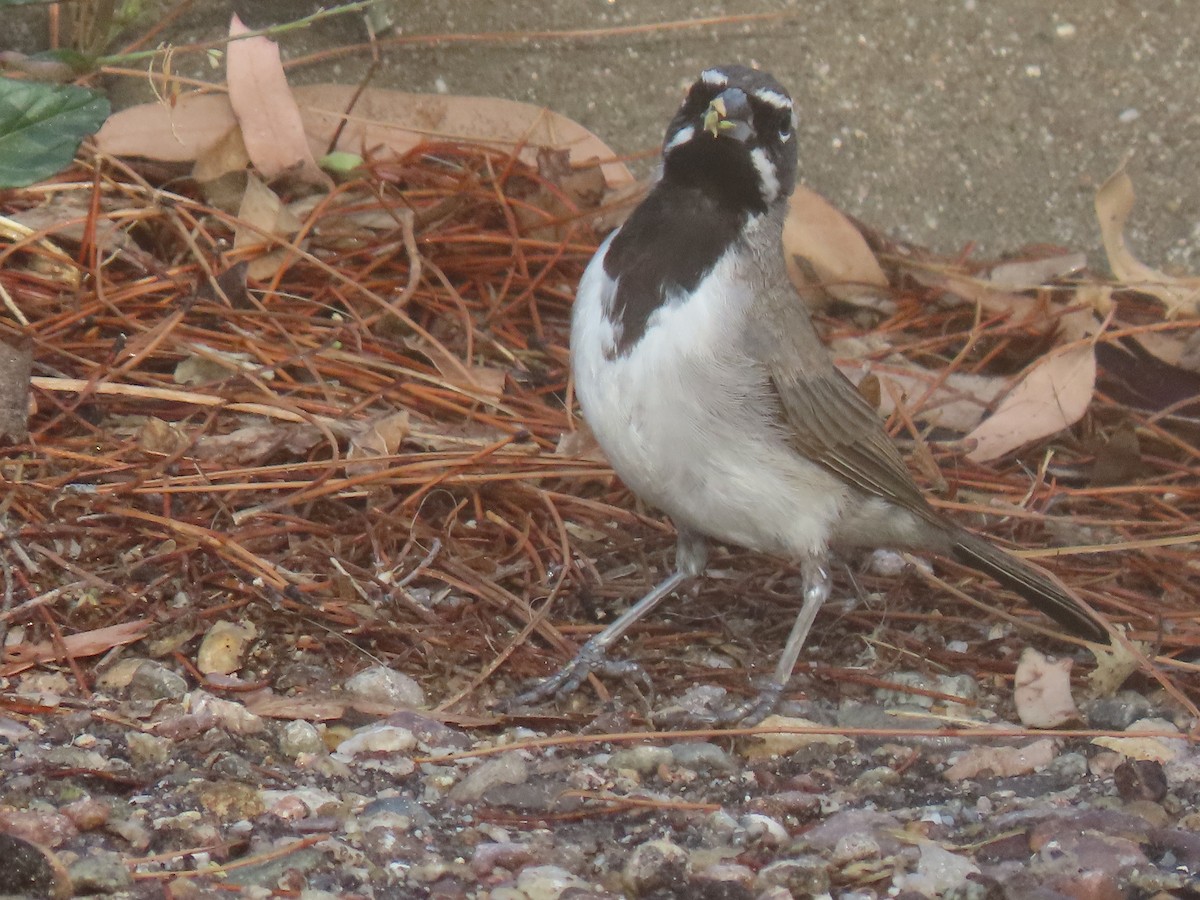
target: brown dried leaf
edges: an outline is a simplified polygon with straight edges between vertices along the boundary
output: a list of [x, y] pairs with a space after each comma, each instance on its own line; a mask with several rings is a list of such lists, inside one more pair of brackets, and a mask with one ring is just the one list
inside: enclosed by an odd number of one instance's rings
[[[250, 278], [264, 280], [273, 277], [288, 257], [288, 251], [282, 248], [263, 253], [268, 247], [274, 247], [276, 243], [267, 236], [272, 235], [282, 238], [289, 238], [298, 232], [301, 224], [295, 215], [283, 204], [278, 195], [257, 178], [252, 176], [247, 178], [245, 193], [238, 214], [238, 225], [235, 232], [234, 247], [250, 258], [247, 273]], [[262, 255], [254, 255], [257, 250]]]
[[970, 779], [989, 774], [998, 777], [1010, 777], [1034, 772], [1044, 768], [1054, 761], [1057, 753], [1057, 740], [1044, 738], [1021, 747], [975, 747], [962, 754], [944, 773], [944, 777], [952, 781]]
[[229, 130], [238, 126], [228, 95], [191, 93], [182, 95], [173, 105], [157, 102], [143, 104], [119, 111], [108, 118], [94, 138], [99, 151], [115, 156], [140, 157], [166, 162], [195, 162], [202, 153], [225, 139]]
[[323, 438], [320, 430], [310, 424], [270, 422], [245, 426], [227, 434], [202, 436], [197, 442], [194, 453], [197, 458], [221, 462], [231, 465], [244, 466], [257, 465], [281, 450], [285, 450], [294, 457], [303, 456]]
[[1025, 726], [1033, 728], [1052, 728], [1080, 719], [1080, 714], [1071, 694], [1070, 675], [1073, 660], [1065, 659], [1053, 662], [1034, 648], [1026, 648], [1021, 655], [1015, 675], [1014, 700], [1019, 718]]
[[599, 166], [610, 190], [635, 183], [632, 173], [598, 137], [571, 119], [538, 106], [498, 98], [417, 94], [377, 88], [366, 88], [347, 115], [357, 90], [356, 86], [323, 84], [297, 87], [294, 91], [309, 137], [324, 147], [345, 120], [336, 149], [360, 154], [385, 148], [400, 156], [426, 141], [445, 141], [477, 143], [517, 152], [521, 159], [536, 168], [539, 149], [545, 148], [568, 151], [571, 168], [578, 169], [593, 161]]
[[1026, 443], [1054, 434], [1079, 420], [1090, 405], [1096, 378], [1096, 363], [1094, 347], [1090, 342], [1070, 346], [1043, 359], [1034, 365], [1004, 400], [994, 414], [966, 436], [977, 442], [976, 448], [967, 456], [974, 461], [983, 462], [993, 460]]
[[788, 216], [784, 224], [783, 243], [789, 275], [798, 292], [808, 301], [815, 287], [844, 302], [876, 301], [889, 286], [886, 276], [861, 233], [848, 218], [821, 196], [805, 187], [798, 186], [790, 198]]
[[1106, 181], [1096, 193], [1095, 208], [1109, 265], [1115, 277], [1130, 288], [1155, 297], [1165, 305], [1168, 319], [1183, 316], [1200, 317], [1200, 277], [1177, 278], [1146, 265], [1135, 257], [1125, 242], [1124, 226], [1136, 200], [1132, 182], [1125, 170], [1126, 160]]
[[348, 476], [366, 475], [381, 471], [388, 466], [387, 458], [395, 455], [411, 430], [410, 415], [406, 409], [361, 424], [351, 433], [345, 469]]
[[[67, 654], [72, 658], [88, 657], [106, 652], [114, 647], [132, 643], [142, 638], [152, 623], [147, 620], [135, 620], [90, 631], [64, 636], [63, 643]], [[4, 648], [3, 659], [5, 664], [0, 667], [0, 676], [9, 676], [26, 670], [34, 665], [59, 658], [59, 650], [54, 642], [46, 641], [36, 644], [20, 644]]]
[[264, 36], [236, 39], [249, 31], [235, 14], [231, 21], [226, 63], [230, 102], [240, 125], [247, 152], [256, 169], [269, 181], [285, 174], [322, 187], [332, 187], [332, 180], [316, 163], [295, 99], [287, 83], [277, 43]]
[[346, 704], [344, 700], [337, 699], [319, 694], [307, 693], [290, 696], [280, 696], [268, 689], [246, 695], [245, 706], [251, 713], [264, 718], [289, 719], [299, 719], [311, 721], [326, 721], [339, 719], [343, 716]]

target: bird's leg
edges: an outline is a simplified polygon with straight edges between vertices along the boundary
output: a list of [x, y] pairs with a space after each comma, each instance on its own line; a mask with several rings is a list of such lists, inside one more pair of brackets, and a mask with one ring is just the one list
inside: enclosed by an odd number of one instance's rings
[[803, 603], [770, 680], [763, 685], [756, 697], [720, 712], [713, 718], [718, 725], [736, 723], [746, 726], [758, 724], [775, 709], [792, 674], [798, 658], [818, 612], [829, 596], [831, 589], [831, 580], [824, 560], [808, 557], [802, 565]]
[[588, 675], [595, 672], [611, 675], [636, 675], [649, 685], [649, 680], [639, 664], [631, 661], [608, 660], [606, 656], [610, 647], [623, 637], [632, 625], [649, 613], [667, 596], [689, 580], [702, 574], [707, 561], [707, 546], [703, 536], [681, 528], [678, 532], [675, 570], [606, 628], [587, 641], [574, 658], [554, 675], [514, 699], [513, 705], [529, 705], [539, 703], [553, 696], [562, 698], [574, 692]]

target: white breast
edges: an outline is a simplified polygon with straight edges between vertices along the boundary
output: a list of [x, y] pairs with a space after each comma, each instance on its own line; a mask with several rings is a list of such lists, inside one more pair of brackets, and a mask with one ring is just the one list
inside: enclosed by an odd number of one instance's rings
[[617, 286], [604, 271], [602, 259], [612, 237], [597, 252], [581, 281], [574, 308], [571, 344], [575, 389], [587, 421], [618, 474], [637, 495], [671, 515], [676, 522], [722, 541], [790, 557], [823, 551], [846, 502], [846, 490], [837, 479], [791, 450], [774, 417], [775, 409], [762, 368], [744, 353], [741, 324], [751, 311], [753, 285], [762, 282], [751, 258], [734, 250], [726, 254], [690, 297], [675, 297], [654, 313], [643, 336], [626, 355], [615, 355], [617, 335], [607, 313]]

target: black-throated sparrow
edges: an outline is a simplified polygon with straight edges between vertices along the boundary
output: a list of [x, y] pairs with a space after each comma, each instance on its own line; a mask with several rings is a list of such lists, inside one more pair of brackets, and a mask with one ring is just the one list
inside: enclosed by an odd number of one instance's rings
[[945, 519], [928, 505], [874, 411], [832, 362], [786, 274], [780, 239], [797, 168], [794, 107], [786, 90], [768, 74], [740, 66], [707, 69], [690, 90], [665, 133], [662, 177], [621, 228], [601, 245], [581, 281], [574, 306], [571, 349], [575, 388], [585, 417], [616, 472], [639, 497], [669, 514], [678, 530], [676, 571], [582, 648], [573, 662], [516, 701], [525, 704], [574, 690], [591, 671], [627, 671], [634, 666], [605, 660], [607, 649], [673, 590], [705, 570], [708, 538], [800, 561], [804, 602], [771, 680], [757, 698], [727, 717], [758, 721], [776, 704], [830, 585], [826, 562], [828, 547], [903, 547], [943, 554], [988, 574], [1082, 637], [1107, 642], [1107, 632], [1056, 580]]

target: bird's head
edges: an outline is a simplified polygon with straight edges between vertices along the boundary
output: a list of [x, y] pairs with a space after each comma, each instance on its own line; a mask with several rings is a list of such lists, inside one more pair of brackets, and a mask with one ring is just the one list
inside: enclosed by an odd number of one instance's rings
[[711, 192], [721, 202], [759, 213], [790, 195], [795, 185], [797, 157], [794, 135], [796, 121], [792, 101], [785, 89], [769, 74], [736, 64], [706, 69], [691, 88], [667, 130], [663, 148], [663, 178]]

